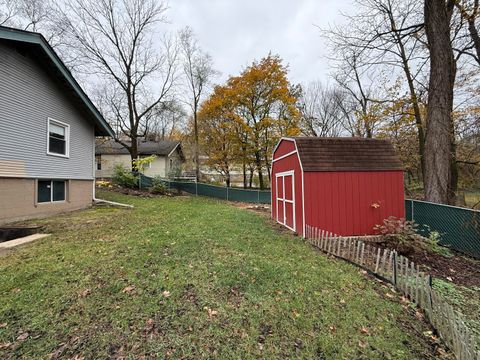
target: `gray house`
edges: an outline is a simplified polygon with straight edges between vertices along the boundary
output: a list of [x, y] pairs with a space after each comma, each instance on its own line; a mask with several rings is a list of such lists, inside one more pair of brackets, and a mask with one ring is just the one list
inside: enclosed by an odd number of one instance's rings
[[[151, 155], [155, 155], [155, 159], [147, 166], [141, 170], [143, 174], [152, 177], [159, 176], [163, 178], [179, 176], [185, 159], [180, 141], [162, 140], [154, 141], [143, 139], [138, 139], [138, 149], [139, 157], [147, 157]], [[95, 152], [96, 158], [96, 178], [111, 178], [114, 173], [115, 166], [120, 165], [131, 170], [131, 157], [127, 149], [113, 139], [105, 140], [101, 139], [97, 139]], [[130, 144], [129, 140], [124, 142]]]
[[0, 223], [42, 216], [82, 208], [90, 205], [94, 198], [95, 152], [95, 136], [113, 136], [113, 131], [41, 34], [0, 27]]

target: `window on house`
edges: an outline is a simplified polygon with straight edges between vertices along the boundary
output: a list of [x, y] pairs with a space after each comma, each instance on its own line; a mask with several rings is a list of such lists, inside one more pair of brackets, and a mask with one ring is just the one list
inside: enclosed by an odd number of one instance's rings
[[69, 125], [58, 121], [53, 119], [48, 119], [48, 143], [47, 145], [48, 149], [47, 153], [53, 155], [69, 157]]
[[102, 155], [98, 155], [96, 156], [95, 157], [96, 165], [96, 169], [100, 171], [101, 169], [102, 171], [101, 156]]
[[65, 201], [66, 197], [66, 181], [62, 180], [38, 180], [37, 193], [37, 202], [39, 203], [54, 202]]

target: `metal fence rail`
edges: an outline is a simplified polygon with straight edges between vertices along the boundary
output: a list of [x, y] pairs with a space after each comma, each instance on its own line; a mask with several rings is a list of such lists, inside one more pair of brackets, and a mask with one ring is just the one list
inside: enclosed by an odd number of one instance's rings
[[437, 231], [441, 236], [440, 244], [476, 258], [480, 258], [480, 211], [416, 200], [407, 199], [405, 203], [406, 219], [415, 221], [420, 227], [419, 231], [422, 235], [427, 236], [433, 231]]

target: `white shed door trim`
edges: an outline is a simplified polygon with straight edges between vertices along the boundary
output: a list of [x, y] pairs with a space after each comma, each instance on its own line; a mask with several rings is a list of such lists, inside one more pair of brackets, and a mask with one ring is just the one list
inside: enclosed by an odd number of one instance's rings
[[[295, 192], [295, 183], [294, 170], [286, 171], [285, 172], [277, 173], [275, 178], [276, 184], [276, 221], [282, 225], [293, 231], [296, 231], [296, 223]], [[293, 227], [287, 226], [286, 208], [285, 203], [292, 204], [293, 210]], [[285, 198], [285, 178], [291, 176], [292, 196], [292, 200]], [[282, 185], [282, 197], [279, 197], [278, 185], [280, 181]], [[279, 203], [283, 204], [282, 205], [283, 212], [279, 215]]]

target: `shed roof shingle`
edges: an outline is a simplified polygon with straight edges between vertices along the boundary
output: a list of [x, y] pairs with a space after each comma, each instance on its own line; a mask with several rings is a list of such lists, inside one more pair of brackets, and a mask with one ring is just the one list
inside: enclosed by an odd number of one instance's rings
[[372, 171], [403, 170], [402, 164], [389, 140], [379, 139], [346, 137], [342, 138], [294, 137], [297, 147], [301, 163], [304, 171]]

